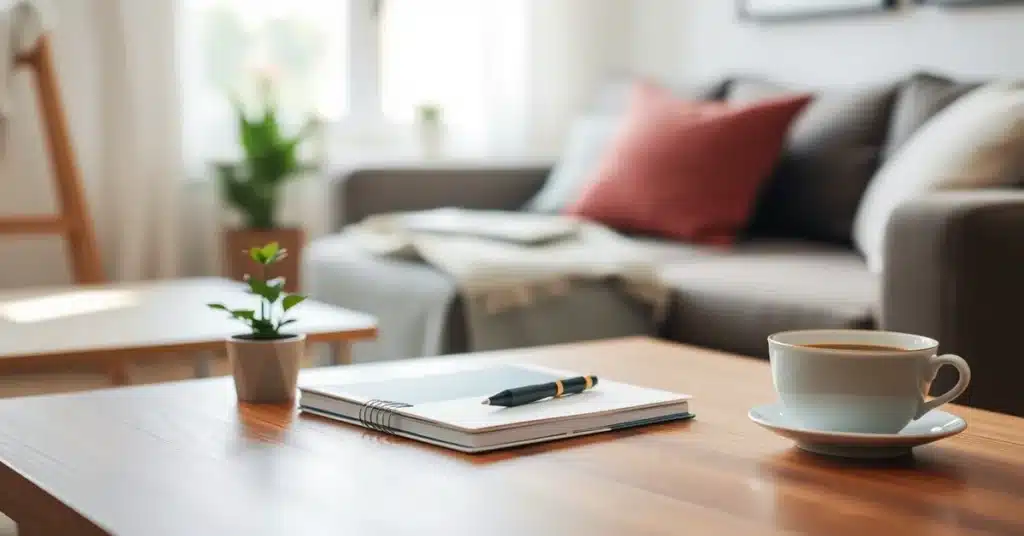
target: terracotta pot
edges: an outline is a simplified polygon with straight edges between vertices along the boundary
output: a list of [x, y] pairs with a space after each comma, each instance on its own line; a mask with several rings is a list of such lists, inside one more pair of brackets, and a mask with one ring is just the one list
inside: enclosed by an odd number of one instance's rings
[[304, 231], [300, 228], [278, 228], [266, 230], [242, 229], [229, 229], [224, 234], [224, 255], [226, 275], [234, 280], [241, 281], [246, 274], [260, 274], [261, 267], [249, 257], [248, 252], [251, 247], [261, 247], [271, 242], [277, 242], [288, 251], [288, 256], [280, 262], [270, 266], [267, 272], [267, 279], [282, 277], [286, 278], [285, 291], [292, 293], [299, 292], [300, 274], [300, 257], [305, 241]]
[[227, 350], [239, 402], [279, 404], [292, 402], [296, 397], [297, 378], [305, 347], [305, 335], [295, 335], [286, 338], [273, 340], [257, 340], [234, 337], [229, 338], [227, 342]]

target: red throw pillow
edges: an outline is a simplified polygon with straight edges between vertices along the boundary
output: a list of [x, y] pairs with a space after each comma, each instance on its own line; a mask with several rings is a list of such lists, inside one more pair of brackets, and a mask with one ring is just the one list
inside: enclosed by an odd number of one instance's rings
[[731, 244], [749, 221], [759, 189], [777, 163], [791, 122], [811, 99], [809, 95], [792, 96], [764, 101], [746, 106], [732, 106], [721, 103], [696, 103], [679, 100], [665, 89], [648, 84], [638, 84], [635, 88], [627, 120], [623, 129], [609, 148], [580, 199], [567, 212], [618, 229], [652, 234], [704, 244]]

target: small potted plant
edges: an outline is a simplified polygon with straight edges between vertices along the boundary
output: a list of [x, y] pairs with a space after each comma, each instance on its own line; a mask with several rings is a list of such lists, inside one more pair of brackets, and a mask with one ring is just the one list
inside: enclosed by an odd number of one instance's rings
[[307, 298], [303, 296], [284, 292], [284, 280], [280, 278], [266, 280], [267, 268], [287, 257], [287, 252], [276, 243], [271, 243], [261, 247], [252, 247], [248, 256], [261, 267], [261, 279], [250, 274], [245, 276], [249, 293], [259, 297], [259, 309], [230, 309], [222, 303], [207, 304], [211, 309], [224, 311], [250, 328], [250, 332], [230, 337], [226, 343], [237, 395], [239, 402], [264, 403], [284, 403], [292, 401], [295, 397], [297, 378], [305, 347], [305, 335], [282, 332], [282, 328], [297, 321], [286, 314]]
[[443, 151], [444, 137], [444, 127], [441, 106], [429, 103], [421, 104], [417, 109], [417, 119], [421, 146], [425, 157], [435, 159], [441, 156]]
[[[216, 165], [222, 197], [243, 219], [242, 227], [229, 229], [224, 236], [226, 271], [231, 277], [237, 278], [254, 270], [255, 266], [247, 256], [236, 255], [240, 251], [248, 251], [251, 247], [270, 242], [277, 242], [296, 254], [300, 252], [305, 239], [303, 229], [298, 227], [282, 227], [276, 217], [285, 184], [315, 167], [300, 163], [300, 145], [320, 130], [320, 122], [312, 118], [296, 134], [288, 135], [280, 121], [272, 83], [268, 77], [261, 84], [261, 107], [257, 114], [249, 114], [238, 98], [233, 99], [238, 119], [239, 139], [244, 158], [239, 162], [223, 163]], [[275, 266], [271, 275], [286, 277], [289, 291], [296, 291], [299, 280], [299, 259], [294, 256]]]

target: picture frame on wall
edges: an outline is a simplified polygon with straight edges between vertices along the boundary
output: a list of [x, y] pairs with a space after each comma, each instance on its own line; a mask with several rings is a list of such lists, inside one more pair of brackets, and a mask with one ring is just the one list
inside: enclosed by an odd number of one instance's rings
[[738, 13], [741, 19], [756, 21], [790, 20], [873, 13], [895, 9], [899, 6], [897, 0], [737, 0]]
[[975, 7], [1000, 5], [1019, 4], [1024, 5], [1024, 0], [916, 0], [917, 4], [945, 7]]

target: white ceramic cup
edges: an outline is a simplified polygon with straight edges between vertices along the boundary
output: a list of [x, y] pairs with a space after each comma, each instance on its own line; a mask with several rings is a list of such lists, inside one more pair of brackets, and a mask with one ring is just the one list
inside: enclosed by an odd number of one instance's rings
[[[777, 333], [768, 338], [774, 386], [786, 410], [806, 428], [838, 432], [894, 434], [931, 410], [956, 398], [964, 392], [970, 381], [970, 368], [965, 360], [955, 355], [937, 355], [938, 342], [927, 337], [893, 332], [858, 330], [809, 330]], [[959, 372], [959, 382], [947, 392], [931, 400], [926, 400], [929, 387], [942, 365], [953, 365]], [[893, 347], [901, 350], [857, 350], [814, 348], [805, 345], [847, 344]]]

